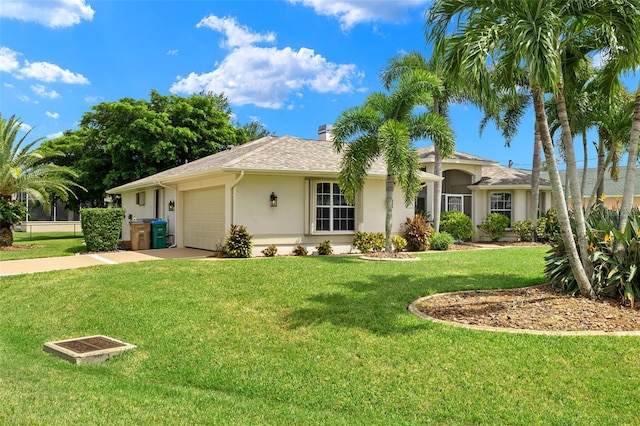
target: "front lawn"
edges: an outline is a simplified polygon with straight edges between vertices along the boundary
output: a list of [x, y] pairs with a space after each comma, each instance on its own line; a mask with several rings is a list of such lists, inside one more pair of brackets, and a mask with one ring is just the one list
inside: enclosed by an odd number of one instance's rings
[[[527, 286], [542, 283], [543, 258], [546, 248], [511, 248], [507, 249], [420, 254], [421, 262], [366, 262], [354, 257], [287, 257], [233, 260], [168, 260], [114, 265], [2, 278], [0, 289], [0, 424], [325, 424], [329, 425], [466, 424], [636, 424], [640, 416], [640, 345], [635, 337], [565, 337], [481, 332], [428, 322], [407, 313], [407, 305], [419, 296], [452, 290]], [[43, 342], [100, 333], [138, 345], [136, 349], [100, 365], [76, 366], [42, 351]]]
[[35, 233], [22, 232], [13, 232], [14, 246], [18, 247], [25, 246], [35, 246], [30, 248], [21, 250], [13, 249], [8, 250], [4, 249], [0, 250], [0, 261], [63, 256], [70, 256], [86, 250], [83, 233], [61, 232]]

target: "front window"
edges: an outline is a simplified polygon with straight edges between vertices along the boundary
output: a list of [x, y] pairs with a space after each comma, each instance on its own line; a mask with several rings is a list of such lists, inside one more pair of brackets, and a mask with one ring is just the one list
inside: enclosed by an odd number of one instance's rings
[[340, 189], [338, 183], [324, 182], [318, 182], [316, 186], [316, 231], [324, 231], [328, 232], [335, 231], [355, 231], [355, 208], [347, 203], [344, 197], [344, 193]]
[[502, 214], [509, 218], [511, 224], [512, 202], [511, 193], [492, 193], [490, 200], [490, 213], [497, 213]]

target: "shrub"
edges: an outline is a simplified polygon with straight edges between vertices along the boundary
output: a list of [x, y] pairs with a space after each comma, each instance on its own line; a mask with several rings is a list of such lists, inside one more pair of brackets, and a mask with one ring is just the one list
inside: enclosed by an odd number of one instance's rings
[[403, 226], [403, 236], [407, 242], [407, 251], [423, 251], [429, 249], [429, 238], [434, 232], [433, 228], [428, 223], [425, 217], [421, 215], [416, 215], [411, 218], [407, 218], [405, 223]]
[[113, 251], [117, 249], [118, 241], [122, 231], [122, 225], [125, 214], [125, 210], [121, 208], [86, 208], [80, 210], [81, 216], [81, 224], [87, 249], [90, 252]]
[[381, 251], [384, 249], [386, 241], [384, 234], [381, 233], [365, 232], [360, 231], [356, 233], [353, 244], [361, 253], [368, 253], [372, 251], [377, 252]]
[[394, 248], [394, 251], [399, 252], [403, 250], [407, 245], [407, 243], [406, 239], [401, 236], [397, 235], [393, 235], [392, 238], [392, 244]]
[[514, 223], [513, 228], [515, 234], [519, 237], [520, 241], [533, 241], [533, 226], [532, 221], [529, 219], [524, 221], [518, 221]]
[[434, 234], [430, 239], [430, 248], [434, 250], [447, 251], [454, 242], [454, 238], [450, 234], [446, 232], [440, 232]]
[[227, 232], [225, 251], [230, 257], [237, 258], [251, 258], [253, 245], [251, 241], [252, 237], [243, 225], [232, 225], [228, 233]]
[[267, 257], [274, 257], [277, 253], [277, 247], [273, 244], [271, 244], [260, 252], [263, 254]]
[[536, 238], [537, 241], [542, 242], [547, 242], [550, 240], [549, 239], [546, 232], [547, 220], [548, 219], [544, 216], [540, 216], [537, 220], [535, 232]]
[[555, 209], [551, 208], [542, 216], [538, 219], [538, 223], [536, 229], [536, 236], [538, 241], [544, 242], [548, 242], [557, 239], [560, 235], [560, 230], [559, 223], [557, 217], [557, 213]]
[[510, 223], [509, 218], [502, 214], [498, 213], [489, 213], [478, 227], [478, 228], [486, 234], [493, 241], [497, 241], [501, 238], [506, 234], [506, 230]]
[[308, 250], [304, 247], [300, 245], [299, 245], [295, 247], [292, 252], [294, 256], [305, 256], [308, 254]]
[[[619, 212], [600, 205], [594, 207], [587, 219], [587, 234], [594, 271], [592, 278], [592, 284], [597, 295], [613, 297], [619, 296], [629, 301], [633, 306], [636, 297], [640, 297], [640, 275], [637, 270], [640, 263], [640, 212], [634, 209], [630, 215], [624, 232], [618, 232]], [[577, 293], [579, 290], [571, 269], [562, 237], [557, 237], [551, 240], [551, 249], [545, 260], [545, 275], [555, 286], [571, 293]], [[571, 225], [575, 236], [575, 219], [571, 216]]]
[[462, 212], [458, 211], [446, 211], [441, 214], [440, 223], [440, 231], [449, 233], [455, 240], [465, 241], [470, 239], [474, 234], [471, 218]]
[[331, 243], [329, 240], [326, 240], [316, 246], [319, 255], [332, 255], [333, 251]]

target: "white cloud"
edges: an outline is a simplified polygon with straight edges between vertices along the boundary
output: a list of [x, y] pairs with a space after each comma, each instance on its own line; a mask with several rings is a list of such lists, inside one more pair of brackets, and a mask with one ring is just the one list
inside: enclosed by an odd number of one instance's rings
[[20, 123], [19, 130], [26, 132], [31, 131], [33, 127], [25, 123]]
[[380, 22], [399, 23], [407, 20], [409, 16], [418, 12], [423, 12], [431, 0], [373, 0], [369, 1], [355, 0], [288, 0], [292, 4], [300, 3], [304, 6], [313, 8], [317, 14], [334, 17], [340, 22], [341, 28], [345, 31], [360, 23]]
[[167, 55], [172, 56], [174, 56], [178, 54], [179, 52], [180, 51], [176, 49], [174, 50], [169, 50], [167, 53]]
[[104, 98], [100, 96], [85, 96], [84, 99], [87, 103], [96, 103]]
[[54, 113], [47, 111], [46, 110], [46, 115], [51, 118], [54, 119], [55, 119], [59, 118], [59, 113]]
[[52, 134], [46, 135], [45, 139], [56, 139], [61, 137], [64, 136], [64, 133], [60, 131]]
[[23, 94], [18, 97], [18, 99], [21, 101], [26, 103], [30, 103], [39, 104], [39, 101], [37, 100], [33, 100], [29, 97]]
[[31, 63], [25, 60], [25, 66], [18, 71], [18, 76], [32, 78], [46, 82], [60, 82], [70, 84], [89, 84], [89, 80], [84, 77], [83, 75], [63, 69], [57, 65], [45, 62], [35, 62]]
[[362, 79], [362, 75], [353, 64], [338, 64], [330, 62], [325, 58], [312, 50], [304, 47], [296, 51], [289, 47], [280, 49], [276, 47], [260, 47], [252, 45], [253, 42], [276, 40], [272, 33], [265, 35], [254, 34], [250, 29], [238, 25], [235, 19], [228, 18], [220, 19], [210, 16], [197, 25], [216, 29], [229, 37], [222, 44], [232, 48], [224, 60], [211, 72], [199, 74], [193, 73], [184, 78], [179, 77], [170, 89], [172, 93], [192, 94], [201, 91], [219, 93], [224, 93], [232, 104], [238, 105], [251, 104], [268, 108], [282, 108], [289, 96], [306, 89], [321, 93], [345, 93], [354, 91], [353, 81]]
[[251, 31], [248, 27], [238, 24], [236, 18], [225, 17], [221, 18], [211, 15], [196, 25], [197, 28], [206, 27], [224, 34], [226, 38], [220, 46], [229, 48], [252, 45], [258, 42], [274, 42], [276, 38], [274, 33], [270, 32], [266, 34], [259, 34]]
[[58, 0], [36, 1], [14, 0], [3, 0], [0, 12], [1, 17], [11, 18], [29, 22], [35, 22], [45, 26], [54, 28], [61, 27], [68, 27], [79, 23], [83, 20], [91, 21], [95, 12], [84, 0]]
[[32, 85], [30, 87], [34, 93], [43, 98], [51, 99], [55, 99], [61, 97], [59, 93], [54, 90], [48, 91], [46, 90], [45, 86], [41, 85]]
[[18, 53], [4, 46], [0, 47], [0, 72], [12, 72], [19, 68], [19, 63], [17, 59]]
[[14, 85], [9, 83], [5, 83], [7, 82], [3, 83], [3, 86], [9, 88], [9, 89], [13, 89], [14, 87]]

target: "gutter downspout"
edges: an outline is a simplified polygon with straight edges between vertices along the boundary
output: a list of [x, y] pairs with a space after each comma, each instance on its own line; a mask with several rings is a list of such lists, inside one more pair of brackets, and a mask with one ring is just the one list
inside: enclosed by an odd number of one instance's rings
[[[177, 185], [174, 187], [167, 186], [160, 182], [156, 183], [163, 188], [172, 189], [175, 191], [176, 200], [178, 196], [178, 192]], [[176, 248], [177, 246], [177, 234], [176, 236], [177, 230], [177, 223], [176, 223], [174, 235], [174, 243], [169, 247], [167, 248]], [[175, 215], [177, 217], [178, 204], [176, 201], [174, 209]], [[167, 200], [162, 200], [165, 201]]]
[[231, 189], [231, 224], [235, 223], [234, 217], [235, 213], [235, 188], [238, 183], [244, 178], [245, 172], [246, 171], [242, 170], [241, 169], [240, 174], [236, 180], [232, 183], [230, 187]]

